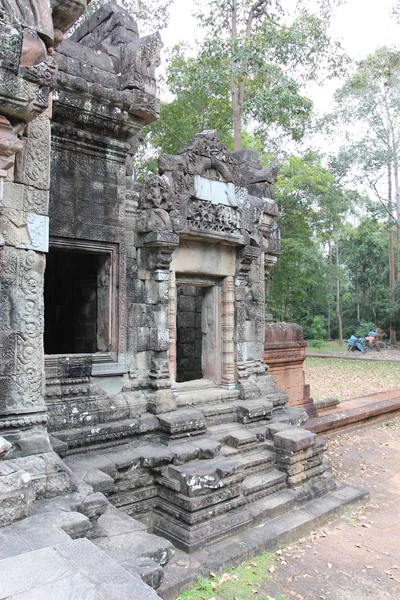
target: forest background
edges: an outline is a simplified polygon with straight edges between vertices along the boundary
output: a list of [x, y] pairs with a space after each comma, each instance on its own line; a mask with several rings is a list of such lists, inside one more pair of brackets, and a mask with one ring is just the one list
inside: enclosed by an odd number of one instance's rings
[[[306, 338], [316, 340], [366, 335], [372, 328], [379, 327], [388, 332], [393, 344], [400, 335], [400, 48], [395, 44], [378, 46], [364, 56], [351, 56], [342, 40], [333, 35], [331, 25], [344, 0], [187, 0], [185, 10], [190, 6], [192, 34], [183, 41], [165, 48], [160, 80], [161, 100], [161, 119], [147, 128], [136, 155], [135, 174], [138, 181], [155, 172], [159, 154], [176, 154], [198, 131], [216, 129], [220, 139], [231, 151], [249, 147], [260, 152], [262, 164], [279, 166], [276, 194], [280, 212], [281, 255], [267, 282], [267, 307], [277, 321], [296, 322], [303, 327]], [[170, 12], [176, 10], [181, 0], [118, 0], [120, 4], [134, 16], [145, 33], [168, 28]], [[387, 13], [382, 23], [400, 33], [400, 1], [390, 0], [374, 10]], [[180, 28], [173, 32], [170, 27], [165, 38], [182, 39]], [[90, 7], [91, 12], [107, 0], [92, 0]], [[354, 36], [362, 39], [363, 33], [354, 22]]]

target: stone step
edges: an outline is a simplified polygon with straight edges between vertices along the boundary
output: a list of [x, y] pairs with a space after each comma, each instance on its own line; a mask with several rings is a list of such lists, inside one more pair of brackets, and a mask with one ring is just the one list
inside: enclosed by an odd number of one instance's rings
[[281, 484], [285, 485], [286, 481], [286, 474], [276, 469], [271, 469], [265, 473], [250, 476], [245, 479], [242, 484], [242, 492], [244, 496], [249, 496], [261, 491], [266, 491], [269, 489], [274, 488], [274, 492], [277, 486]]
[[239, 425], [229, 423], [208, 427], [207, 432], [209, 437], [229, 446], [237, 448], [250, 444], [256, 445], [258, 439], [256, 434]]
[[227, 445], [237, 448], [250, 444], [255, 445], [258, 441], [257, 435], [252, 432], [240, 429], [235, 429], [231, 431], [231, 432], [227, 440]]
[[189, 436], [201, 434], [206, 430], [206, 422], [205, 417], [202, 411], [195, 409], [188, 409], [186, 410], [177, 410], [158, 415], [159, 423], [161, 434], [171, 439], [187, 438]]
[[273, 423], [281, 423], [288, 424], [299, 427], [303, 426], [310, 419], [307, 413], [303, 408], [286, 407], [279, 411], [280, 412], [275, 413], [271, 421]]
[[124, 513], [111, 505], [108, 505], [106, 512], [100, 516], [97, 522], [90, 533], [87, 537], [93, 540], [96, 538], [114, 537], [126, 533], [131, 533], [141, 531], [146, 531], [146, 526], [137, 520]]
[[129, 441], [129, 438], [136, 434], [149, 433], [158, 430], [158, 419], [153, 415], [140, 416], [136, 419], [130, 419], [104, 423], [99, 423], [77, 428], [69, 429], [55, 432], [58, 440], [63, 443], [67, 444], [70, 450], [76, 448], [83, 446], [87, 448], [88, 446], [101, 443], [104, 448], [107, 444], [114, 446], [116, 440], [124, 440]]
[[[194, 385], [197, 382], [190, 382], [191, 385], [189, 389], [186, 386], [182, 388], [182, 384], [178, 384], [177, 389], [177, 404], [178, 408], [191, 407], [215, 403], [216, 404], [233, 401], [239, 399], [239, 391], [235, 389], [234, 390], [230, 390], [217, 386], [210, 381], [211, 385], [204, 386]], [[200, 383], [205, 380], [199, 380]]]
[[164, 566], [174, 554], [173, 544], [165, 539], [158, 536], [141, 531], [123, 533], [110, 537], [102, 537], [93, 539], [92, 542], [115, 560], [118, 564], [127, 569], [136, 569], [139, 560], [143, 558], [150, 559], [161, 566]]
[[180, 488], [180, 493], [186, 496], [192, 497], [206, 494], [222, 487], [231, 485], [243, 479], [244, 475], [241, 474], [241, 462], [237, 459], [226, 459], [222, 457], [218, 457], [212, 461], [193, 461], [181, 466], [170, 465], [164, 474], [164, 477], [174, 479], [179, 482]]
[[247, 472], [262, 469], [269, 467], [274, 463], [275, 459], [275, 455], [272, 451], [266, 450], [258, 450], [245, 455], [240, 459], [240, 463], [241, 469]]
[[239, 422], [244, 424], [258, 421], [266, 419], [271, 417], [273, 410], [274, 406], [272, 402], [266, 400], [260, 399], [258, 400], [254, 400], [243, 402], [236, 403], [237, 408], [238, 420]]
[[284, 489], [274, 494], [264, 497], [255, 501], [250, 505], [249, 509], [254, 519], [255, 523], [275, 518], [293, 509], [296, 504], [296, 493], [292, 490]]
[[206, 417], [207, 427], [223, 424], [233, 423], [237, 421], [237, 408], [234, 404], [230, 403], [219, 403], [215, 404], [213, 403], [208, 405], [202, 405], [200, 408]]

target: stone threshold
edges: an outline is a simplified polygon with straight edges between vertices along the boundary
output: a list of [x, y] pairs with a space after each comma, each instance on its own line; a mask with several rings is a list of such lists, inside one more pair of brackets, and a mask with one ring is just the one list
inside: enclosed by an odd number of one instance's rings
[[[368, 358], [367, 353], [360, 353], [359, 354], [349, 353], [349, 355], [339, 355], [331, 353], [318, 354], [316, 353], [306, 353], [306, 359], [309, 358], [338, 359], [336, 360], [352, 360], [356, 361], [359, 360], [364, 360], [376, 362], [400, 362], [400, 358], [394, 358], [396, 357], [388, 358]], [[376, 351], [373, 351], [374, 355], [377, 355]]]
[[179, 594], [196, 582], [198, 577], [208, 577], [210, 571], [216, 572], [239, 565], [244, 561], [265, 551], [273, 551], [281, 546], [294, 541], [314, 529], [323, 525], [340, 515], [346, 506], [369, 499], [368, 491], [361, 490], [339, 483], [337, 488], [320, 498], [307, 502], [300, 507], [261, 524], [252, 527], [239, 534], [213, 544], [190, 555], [177, 549], [175, 555], [164, 569], [164, 582], [156, 592], [165, 600], [176, 600]]
[[320, 416], [310, 419], [304, 427], [310, 431], [318, 434], [322, 433], [326, 433], [364, 422], [382, 417], [390, 413], [400, 411], [400, 394], [399, 389], [391, 392], [381, 393], [349, 400], [342, 402], [333, 409], [325, 412]]
[[239, 399], [239, 390], [234, 387], [230, 389], [221, 385], [217, 385], [211, 380], [203, 378], [204, 379], [192, 380], [185, 382], [175, 383], [175, 388], [177, 407], [182, 409], [191, 407], [219, 402], [220, 403], [228, 402]]

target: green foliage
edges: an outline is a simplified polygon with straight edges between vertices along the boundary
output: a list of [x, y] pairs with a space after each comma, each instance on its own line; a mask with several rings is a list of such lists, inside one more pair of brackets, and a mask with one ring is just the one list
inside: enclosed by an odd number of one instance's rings
[[325, 327], [325, 322], [324, 318], [320, 315], [316, 315], [313, 319], [311, 326], [311, 331], [313, 339], [314, 340], [320, 341], [324, 339], [327, 335], [327, 331]]
[[303, 83], [343, 73], [346, 60], [338, 45], [332, 42], [328, 35], [328, 20], [308, 11], [304, 2], [294, 15], [284, 14], [279, 2], [262, 1], [257, 3], [241, 0], [236, 3], [236, 24], [233, 18], [233, 4], [227, 0], [209, 0], [201, 3], [198, 18], [206, 32], [206, 41], [200, 53], [212, 58], [209, 74], [215, 78], [228, 79], [231, 89], [239, 90], [243, 85], [243, 97], [240, 102], [244, 123], [251, 123], [256, 133], [265, 139], [271, 134], [271, 125], [281, 133], [298, 140], [303, 136], [308, 125], [312, 110], [312, 102], [304, 93]]
[[[180, 595], [178, 600], [201, 600], [205, 598], [213, 598], [216, 600], [231, 600], [234, 598], [240, 598], [240, 600], [253, 600], [255, 587], [270, 577], [268, 570], [274, 565], [274, 553], [266, 553], [245, 562], [238, 567], [229, 569], [226, 573], [218, 575], [213, 573], [209, 578], [199, 578], [197, 584]], [[267, 598], [262, 594], [258, 593], [256, 597], [262, 600]], [[280, 600], [278, 596], [274, 600]]]
[[[357, 227], [346, 225], [341, 241], [343, 266], [347, 271], [350, 281], [349, 285], [350, 297], [344, 300], [344, 309], [347, 323], [351, 326], [351, 330], [346, 332], [347, 335], [353, 333], [363, 322], [372, 323], [385, 329], [389, 327], [388, 315], [389, 289], [388, 254], [388, 236], [384, 224], [375, 217], [367, 216], [361, 219]], [[364, 330], [360, 335], [366, 335]], [[360, 320], [358, 322], [357, 313]]]
[[[395, 224], [399, 221], [400, 204], [395, 211], [391, 205], [394, 195], [400, 192], [395, 174], [399, 167], [400, 137], [400, 51], [392, 48], [382, 47], [356, 65], [356, 69], [336, 93], [336, 114], [329, 116], [328, 122], [336, 127], [341, 124], [346, 128], [342, 139], [346, 140], [337, 157], [333, 160], [336, 170], [346, 177], [351, 177], [358, 182], [369, 186], [384, 207], [388, 218]], [[387, 192], [382, 191], [382, 186], [387, 186]]]
[[229, 95], [229, 83], [227, 78], [214, 77], [210, 71], [211, 56], [206, 59], [205, 53], [195, 58], [188, 56], [186, 46], [182, 45], [173, 48], [168, 58], [167, 73], [165, 83], [170, 93], [174, 94], [174, 101], [162, 103], [159, 121], [151, 125], [147, 130], [146, 136], [152, 146], [163, 153], [173, 154], [182, 149], [188, 140], [193, 138], [195, 134], [206, 129], [216, 129], [222, 142], [232, 148], [232, 118]]
[[352, 194], [340, 187], [333, 174], [323, 166], [321, 157], [315, 153], [307, 153], [304, 157], [289, 156], [282, 165], [276, 188], [277, 196], [281, 217], [279, 222], [282, 235], [281, 248], [282, 252], [272, 274], [268, 299], [268, 308], [277, 320], [298, 322], [304, 329], [306, 337], [312, 337], [311, 325], [315, 315], [326, 315], [329, 302], [333, 300], [329, 283], [336, 274], [335, 269], [327, 261], [325, 243], [341, 225], [347, 212], [354, 201]]

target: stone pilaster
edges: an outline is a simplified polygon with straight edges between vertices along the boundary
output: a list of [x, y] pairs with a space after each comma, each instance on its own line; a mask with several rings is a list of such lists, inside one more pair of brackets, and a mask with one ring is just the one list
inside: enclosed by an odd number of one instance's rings
[[155, 232], [143, 236], [140, 257], [139, 277], [143, 282], [143, 296], [144, 310], [148, 316], [147, 327], [149, 331], [148, 351], [149, 377], [149, 382], [152, 392], [148, 394], [148, 406], [150, 411], [156, 414], [176, 409], [176, 403], [171, 388], [171, 381], [168, 351], [170, 347], [170, 266], [172, 254], [179, 242], [177, 234], [166, 232]]
[[234, 389], [235, 385], [235, 352], [234, 337], [235, 315], [235, 298], [234, 277], [225, 277], [222, 283], [222, 384], [226, 387]]
[[69, 470], [52, 450], [47, 430], [47, 415], [44, 397], [44, 353], [43, 349], [44, 307], [43, 294], [45, 265], [49, 242], [48, 198], [50, 179], [50, 134], [51, 92], [55, 82], [56, 65], [53, 58], [54, 48], [62, 38], [63, 34], [82, 13], [86, 5], [85, 0], [63, 2], [63, 20], [51, 12], [50, 2], [39, 0], [35, 2], [5, 3], [0, 24], [0, 37], [2, 41], [2, 58], [0, 68], [0, 364], [0, 433], [6, 441], [3, 445], [5, 452], [0, 453], [0, 460], [5, 459], [0, 478], [0, 520], [3, 525], [31, 513], [34, 499], [54, 496], [74, 489]]

